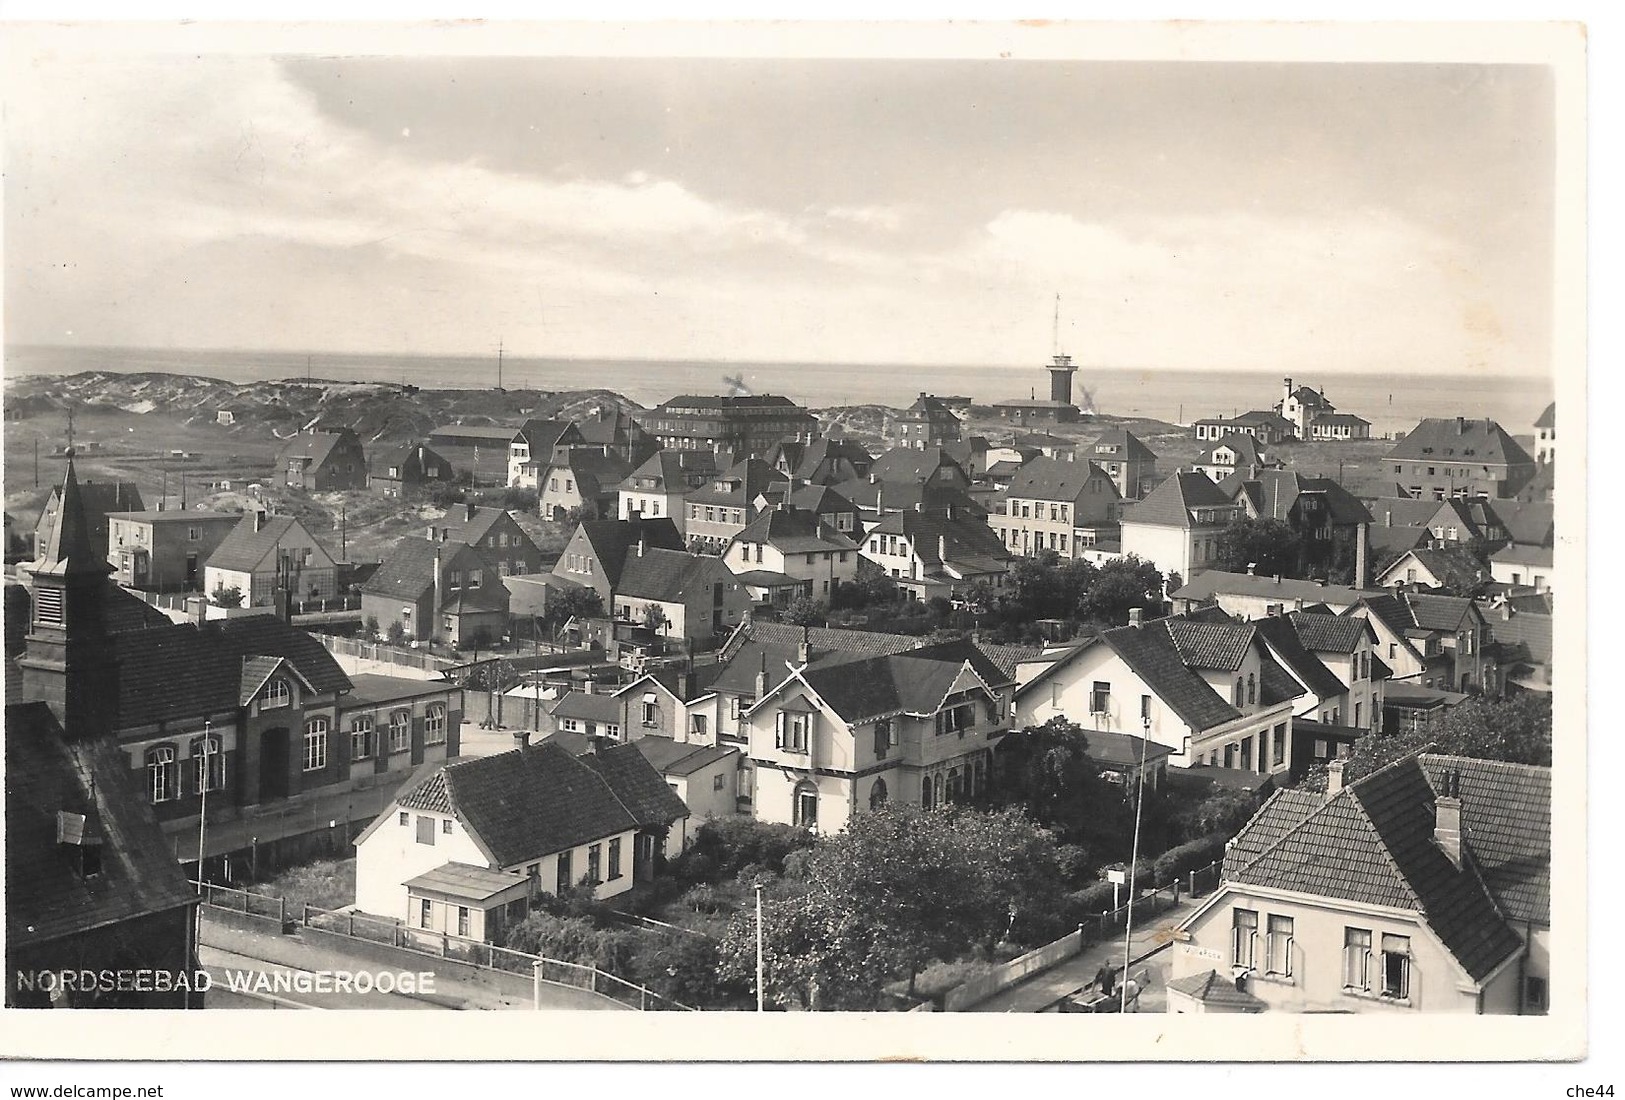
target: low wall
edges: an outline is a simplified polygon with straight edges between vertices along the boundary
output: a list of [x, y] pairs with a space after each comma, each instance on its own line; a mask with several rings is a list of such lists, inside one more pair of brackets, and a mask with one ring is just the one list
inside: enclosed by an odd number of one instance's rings
[[1053, 942], [1006, 962], [980, 978], [973, 979], [951, 990], [944, 996], [943, 1011], [963, 1011], [1035, 974], [1042, 972], [1079, 953], [1084, 948], [1083, 931], [1079, 929]]

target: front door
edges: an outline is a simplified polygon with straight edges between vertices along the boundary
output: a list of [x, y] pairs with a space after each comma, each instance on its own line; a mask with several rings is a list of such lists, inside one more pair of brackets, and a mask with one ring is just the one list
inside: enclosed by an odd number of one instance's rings
[[198, 553], [187, 553], [185, 561], [185, 585], [188, 590], [197, 589], [198, 573]]
[[286, 798], [289, 793], [289, 765], [290, 731], [284, 727], [263, 731], [260, 737], [259, 764], [259, 799], [261, 803]]

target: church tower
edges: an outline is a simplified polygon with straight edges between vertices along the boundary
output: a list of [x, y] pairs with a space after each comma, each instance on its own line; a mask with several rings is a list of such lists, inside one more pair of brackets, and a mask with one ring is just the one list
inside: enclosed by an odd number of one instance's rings
[[108, 734], [114, 730], [118, 701], [116, 666], [107, 624], [108, 578], [113, 568], [94, 551], [70, 449], [59, 505], [59, 520], [38, 561], [23, 566], [32, 578], [32, 600], [26, 652], [17, 662], [22, 672], [23, 701], [44, 701], [55, 714], [69, 740]]

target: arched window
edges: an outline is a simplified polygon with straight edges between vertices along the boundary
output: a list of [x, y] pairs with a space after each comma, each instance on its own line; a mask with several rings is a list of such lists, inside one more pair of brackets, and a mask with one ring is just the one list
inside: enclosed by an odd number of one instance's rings
[[935, 777], [933, 795], [935, 804], [939, 807], [943, 805], [945, 801], [945, 777], [940, 774]]
[[948, 802], [957, 802], [961, 800], [962, 794], [962, 781], [960, 768], [950, 768], [947, 775], [946, 792], [946, 798]]
[[1234, 683], [1233, 694], [1233, 704], [1239, 707], [1243, 704], [1244, 692], [1244, 682], [1241, 677], [1237, 677]]
[[221, 789], [225, 782], [225, 757], [219, 736], [195, 737], [190, 744], [190, 755], [193, 761], [193, 779], [194, 793], [201, 793], [205, 790], [214, 791]]
[[921, 807], [926, 810], [933, 809], [933, 802], [932, 795], [933, 791], [931, 777], [924, 777], [922, 784]]
[[427, 707], [424, 728], [426, 745], [445, 744], [447, 737], [447, 714], [446, 707], [439, 703], [432, 703]]
[[816, 788], [811, 782], [803, 781], [797, 784], [793, 794], [793, 814], [794, 824], [811, 829], [817, 829], [818, 793]]
[[1254, 674], [1249, 673], [1247, 680], [1247, 702], [1250, 704], [1256, 703], [1257, 699], [1256, 686], [1256, 679]]
[[175, 748], [170, 745], [158, 745], [149, 749], [146, 754], [146, 764], [149, 774], [149, 786], [153, 803], [159, 803], [179, 798], [178, 773]]
[[261, 708], [265, 709], [290, 706], [291, 702], [291, 692], [287, 681], [280, 677], [274, 677], [266, 683], [261, 699]]
[[869, 803], [871, 810], [877, 809], [888, 801], [888, 789], [884, 778], [877, 778], [871, 788]]
[[402, 752], [409, 751], [410, 747], [411, 718], [408, 710], [400, 709], [393, 712], [390, 717], [389, 728], [389, 747], [391, 752]]
[[350, 721], [351, 743], [351, 760], [364, 760], [372, 757], [375, 749], [374, 721], [371, 715], [356, 715]]
[[328, 737], [330, 726], [328, 719], [324, 717], [316, 717], [306, 722], [303, 744], [303, 770], [307, 772], [321, 770], [326, 767], [328, 750]]

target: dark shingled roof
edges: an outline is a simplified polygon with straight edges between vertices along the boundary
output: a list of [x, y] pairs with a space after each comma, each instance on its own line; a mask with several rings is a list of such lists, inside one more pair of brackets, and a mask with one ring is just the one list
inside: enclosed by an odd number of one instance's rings
[[347, 691], [351, 682], [329, 652], [310, 635], [266, 614], [195, 624], [174, 624], [111, 635], [119, 671], [118, 725], [127, 728], [238, 708], [246, 658], [285, 658], [316, 691], [323, 694]]
[[1101, 641], [1109, 645], [1184, 722], [1196, 730], [1204, 730], [1239, 717], [1241, 712], [1226, 701], [1199, 675], [1187, 666], [1171, 636], [1166, 620], [1138, 626], [1129, 626], [1106, 631], [1099, 636]]
[[617, 595], [666, 602], [685, 602], [717, 581], [719, 577], [731, 579], [732, 575], [718, 557], [691, 553], [681, 550], [647, 548], [640, 554], [634, 550], [626, 558], [617, 588]]
[[[1280, 617], [1269, 617], [1255, 621], [1255, 626], [1276, 658], [1321, 701], [1344, 694], [1348, 689], [1304, 643], [1299, 633], [1290, 622]], [[1367, 625], [1359, 620], [1351, 620], [1363, 628]], [[1289, 697], [1300, 695], [1300, 690]]]
[[1555, 539], [1554, 516], [1554, 505], [1549, 502], [1532, 501], [1494, 500], [1487, 503], [1495, 518], [1506, 531], [1506, 537], [1514, 543], [1530, 545], [1553, 546]]
[[937, 471], [945, 467], [951, 469], [966, 484], [969, 480], [968, 471], [948, 452], [941, 445], [923, 448], [896, 447], [875, 459], [869, 472], [870, 476], [884, 482], [898, 482], [937, 481]]
[[[408, 537], [400, 540], [380, 566], [362, 586], [363, 593], [410, 601], [415, 601], [431, 590], [434, 582], [434, 564], [438, 553], [440, 558], [443, 577], [453, 570], [481, 570], [489, 568], [486, 559], [470, 544], [458, 541], [438, 542], [418, 537]], [[450, 589], [446, 586], [442, 594], [450, 599]]]
[[646, 736], [632, 743], [661, 775], [686, 776], [732, 755], [738, 755], [738, 749], [722, 746], [703, 746], [690, 743], [681, 743], [663, 736]]
[[1237, 483], [1244, 485], [1254, 509], [1260, 517], [1286, 519], [1305, 496], [1323, 500], [1332, 524], [1347, 525], [1372, 522], [1372, 517], [1364, 505], [1332, 478], [1306, 475], [1290, 469], [1262, 469], [1255, 476], [1242, 481], [1238, 471], [1220, 485], [1234, 499]]
[[255, 515], [251, 512], [246, 514], [212, 553], [206, 563], [210, 567], [248, 572], [255, 571], [281, 542], [296, 536], [302, 545], [305, 541], [316, 542], [294, 516], [266, 516], [259, 530], [255, 531]]
[[656, 519], [622, 520], [584, 520], [580, 528], [596, 555], [601, 572], [611, 587], [618, 587], [629, 551], [642, 539], [646, 547], [682, 551], [686, 546], [673, 521], [668, 516]]
[[[1199, 456], [1195, 461], [1200, 465], [1219, 465], [1239, 467], [1257, 467], [1276, 461], [1266, 457], [1263, 449], [1254, 436], [1244, 433], [1231, 432], [1226, 434]], [[1227, 448], [1233, 452], [1233, 458], [1219, 464], [1215, 453], [1221, 448]]]
[[1169, 634], [1184, 663], [1193, 668], [1231, 671], [1239, 668], [1253, 644], [1255, 631], [1253, 625], [1228, 622], [1197, 622], [1179, 616], [1164, 621]]
[[[4, 729], [5, 748], [6, 936], [8, 953], [66, 936], [195, 904], [197, 900], [169, 844], [133, 783], [128, 757], [110, 737], [68, 739], [46, 703], [28, 702], [6, 706]], [[86, 880], [77, 873], [58, 841], [58, 812], [84, 815], [87, 831], [101, 837], [101, 873]]]
[[787, 477], [760, 458], [751, 457], [741, 460], [703, 486], [689, 493], [684, 499], [688, 504], [715, 505], [748, 508], [760, 494], [773, 486], [787, 483]]
[[1442, 788], [1442, 775], [1451, 771], [1458, 773], [1464, 832], [1476, 866], [1504, 914], [1511, 920], [1547, 924], [1550, 920], [1551, 815], [1551, 772], [1549, 768], [1454, 756], [1424, 754], [1418, 759], [1435, 792]]
[[[1447, 763], [1425, 765], [1414, 755], [1392, 763], [1323, 800], [1307, 792], [1285, 792], [1273, 798], [1237, 838], [1225, 860], [1224, 877], [1230, 881], [1418, 912], [1470, 976], [1479, 981], [1522, 947], [1522, 940], [1506, 921], [1486, 883], [1470, 831], [1464, 828], [1464, 859], [1458, 869], [1434, 839], [1436, 789], [1430, 775], [1453, 769], [1463, 770], [1463, 819], [1468, 821], [1466, 776], [1473, 768], [1457, 765], [1457, 758], [1434, 758]], [[1523, 868], [1510, 869], [1505, 879], [1521, 887], [1538, 879], [1526, 873], [1528, 861], [1540, 857], [1525, 851]], [[1491, 804], [1508, 796], [1485, 780], [1476, 798]], [[1535, 796], [1520, 783], [1518, 807]], [[1480, 820], [1502, 820], [1502, 812], [1484, 810]], [[1264, 822], [1264, 836], [1251, 835], [1259, 822]]]
[[[1444, 587], [1461, 590], [1470, 590], [1489, 578], [1489, 573], [1481, 561], [1464, 547], [1448, 547], [1439, 549], [1417, 548], [1408, 553]], [[1385, 574], [1394, 574], [1399, 561], [1385, 570]]]
[[1425, 630], [1432, 630], [1453, 632], [1459, 629], [1463, 621], [1474, 614], [1476, 606], [1472, 600], [1465, 597], [1406, 592], [1401, 594], [1402, 603], [1406, 606], [1415, 625]]
[[1237, 989], [1234, 980], [1227, 978], [1220, 978], [1214, 970], [1203, 972], [1168, 981], [1166, 989], [1187, 995], [1204, 1004], [1223, 1010], [1250, 1012], [1262, 1012], [1268, 1007], [1266, 1002], [1253, 995]]
[[1301, 697], [1305, 692], [1300, 684], [1276, 661], [1267, 656], [1261, 662], [1261, 669], [1259, 686], [1260, 700], [1264, 705], [1269, 706]]
[[1187, 528], [1192, 525], [1191, 509], [1226, 509], [1232, 507], [1232, 500], [1207, 475], [1197, 472], [1177, 472], [1166, 479], [1141, 501], [1125, 510], [1121, 519], [1126, 523], [1149, 524]]
[[971, 642], [964, 639], [892, 654], [812, 667], [802, 677], [818, 696], [848, 722], [900, 713], [925, 714], [936, 712], [966, 664], [993, 690], [1009, 681], [1000, 669]]
[[[1151, 449], [1128, 430], [1121, 428], [1105, 431], [1087, 446], [1090, 457], [1105, 455], [1107, 460], [1127, 462], [1154, 462], [1157, 456]], [[1113, 448], [1110, 452], [1102, 452], [1098, 449], [1104, 446]]]
[[1101, 493], [1108, 493], [1111, 500], [1120, 500], [1120, 495], [1110, 477], [1091, 461], [1063, 461], [1050, 457], [1040, 457], [1027, 462], [1015, 474], [1007, 491], [1009, 496], [1025, 499], [1045, 500], [1075, 503], [1084, 496], [1091, 478], [1099, 478], [1109, 488]]
[[[770, 544], [781, 551], [793, 553], [857, 550], [857, 544], [849, 537], [821, 519], [817, 513], [796, 507], [767, 509], [734, 537], [734, 542], [750, 542]], [[815, 487], [822, 492], [829, 492], [838, 499], [838, 495], [821, 487]]]
[[511, 866], [634, 829], [666, 826], [689, 811], [631, 744], [601, 750], [592, 764], [549, 739], [533, 746], [490, 756], [447, 764], [399, 798], [400, 806], [457, 815], [501, 867]]
[[1555, 428], [1555, 402], [1548, 405], [1534, 423], [1534, 428]]
[[1471, 458], [1476, 465], [1533, 464], [1533, 460], [1515, 439], [1493, 420], [1479, 419], [1425, 418], [1388, 452], [1386, 459], [1426, 460], [1431, 459], [1441, 460]]
[[1315, 652], [1354, 653], [1373, 628], [1361, 618], [1328, 614], [1313, 614], [1306, 612], [1294, 612], [1288, 618], [1306, 648]]

